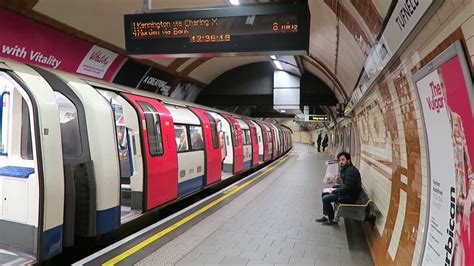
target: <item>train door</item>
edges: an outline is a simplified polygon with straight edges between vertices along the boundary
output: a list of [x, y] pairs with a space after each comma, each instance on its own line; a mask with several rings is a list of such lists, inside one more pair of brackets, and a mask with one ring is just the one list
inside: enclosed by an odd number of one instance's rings
[[263, 150], [263, 154], [262, 161], [265, 162], [266, 162], [271, 159], [271, 155], [272, 151], [271, 144], [269, 137], [269, 130], [268, 128], [263, 122], [257, 121], [257, 123], [260, 127], [262, 132]]
[[219, 139], [221, 149], [222, 167], [222, 174], [221, 179], [225, 179], [231, 177], [233, 172], [233, 159], [234, 155], [231, 137], [231, 128], [230, 124], [227, 119], [226, 119], [221, 115], [213, 112], [209, 112], [214, 119], [216, 120], [218, 129]]
[[261, 126], [255, 122], [251, 120], [249, 120], [254, 126], [257, 137], [258, 147], [258, 164], [263, 163], [264, 159], [264, 154], [265, 142], [263, 136], [263, 132]]
[[280, 137], [282, 145], [282, 153], [286, 152], [287, 145], [286, 142], [286, 134], [285, 129], [281, 128], [280, 129]]
[[274, 159], [278, 157], [277, 150], [278, 145], [276, 131], [275, 133], [275, 128], [269, 122], [267, 125], [270, 131], [270, 137], [272, 145], [272, 154], [271, 158]]
[[63, 244], [64, 190], [64, 176], [63, 161], [61, 149], [60, 116], [56, 104], [56, 96], [46, 81], [42, 78], [28, 66], [11, 62], [5, 64], [0, 62], [0, 129], [0, 257], [3, 263], [12, 263], [23, 264], [37, 260], [44, 260], [62, 252]]
[[281, 132], [277, 126], [273, 125], [272, 125], [275, 129], [276, 136], [277, 142], [277, 155], [280, 156], [281, 154], [282, 147], [281, 138]]
[[203, 139], [203, 131], [200, 120], [195, 114], [185, 107], [170, 105], [167, 104], [166, 107], [172, 115], [174, 126], [175, 143], [177, 147], [178, 161], [178, 195], [183, 196], [189, 193], [203, 188], [206, 169], [205, 168], [205, 147]]
[[281, 150], [280, 154], [283, 154], [286, 149], [286, 144], [284, 136], [284, 131], [283, 129], [279, 127], [280, 136]]
[[244, 119], [245, 123], [246, 122], [250, 129], [250, 134], [252, 146], [252, 165], [255, 166], [259, 164], [259, 145], [257, 133], [257, 127], [254, 122], [248, 119]]
[[252, 153], [253, 152], [252, 147], [252, 141], [250, 129], [249, 125], [247, 123], [240, 119], [236, 119], [238, 122], [241, 128], [242, 137], [243, 153], [243, 170], [246, 170], [252, 167]]
[[231, 127], [231, 136], [234, 150], [233, 171], [234, 174], [241, 172], [243, 169], [243, 148], [242, 135], [241, 128], [238, 122], [233, 116], [224, 113], [224, 117], [228, 120]]
[[143, 185], [144, 181], [143, 162], [139, 122], [138, 115], [132, 104], [120, 95], [115, 92], [106, 90], [101, 87], [96, 85], [95, 87], [104, 98], [106, 99], [114, 113], [114, 120], [116, 132], [118, 158], [120, 163], [120, 195], [121, 217], [121, 223], [124, 223], [136, 217], [142, 212], [144, 201]]
[[[84, 117], [87, 122], [87, 127], [78, 131], [79, 134], [87, 134], [89, 149], [84, 151], [90, 152], [90, 157], [92, 161], [91, 167], [84, 172], [79, 172], [77, 178], [81, 178], [76, 183], [78, 206], [76, 210], [76, 225], [77, 223], [76, 231], [80, 235], [92, 236], [104, 234], [111, 231], [119, 226], [121, 213], [120, 204], [120, 168], [118, 155], [114, 120], [113, 116], [113, 112], [108, 102], [92, 87], [77, 77], [70, 74], [57, 72], [57, 77], [64, 81], [77, 97], [79, 101], [76, 105], [77, 108], [82, 104], [84, 111]], [[69, 95], [64, 95], [60, 101], [67, 101], [69, 96], [71, 101], [73, 98]], [[95, 200], [95, 206], [90, 202]], [[68, 130], [65, 124], [65, 129]], [[60, 90], [59, 86], [56, 87]]]
[[218, 181], [221, 179], [222, 169], [222, 158], [221, 149], [219, 141], [218, 130], [217, 128], [218, 124], [215, 118], [206, 111], [198, 108], [193, 107], [191, 108], [194, 112], [200, 119], [202, 123], [203, 127], [204, 138], [206, 154], [206, 176], [205, 185], [209, 185]]
[[85, 109], [81, 100], [69, 86], [64, 81], [54, 74], [44, 69], [32, 66], [48, 83], [53, 90], [56, 97], [56, 103], [59, 113], [61, 134], [65, 184], [64, 225], [64, 233], [63, 238], [64, 246], [72, 246], [74, 242], [74, 235], [85, 236], [93, 236], [96, 232], [96, 184], [94, 166], [92, 162], [89, 146], [88, 129]]
[[145, 177], [144, 188], [145, 198], [144, 209], [149, 210], [177, 198], [178, 192], [178, 170], [177, 153], [175, 141], [174, 126], [173, 120], [171, 114], [165, 106], [157, 100], [127, 93], [121, 94], [132, 103], [137, 111], [139, 111], [142, 145], [142, 150], [146, 155], [143, 156]]

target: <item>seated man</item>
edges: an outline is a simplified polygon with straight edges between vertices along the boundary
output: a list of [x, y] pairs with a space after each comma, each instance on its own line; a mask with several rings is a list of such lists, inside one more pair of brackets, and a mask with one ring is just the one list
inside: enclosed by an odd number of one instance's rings
[[315, 220], [318, 222], [322, 222], [323, 225], [334, 225], [338, 223], [334, 219], [334, 210], [332, 204], [333, 202], [340, 203], [352, 203], [356, 202], [359, 196], [361, 189], [361, 177], [359, 172], [356, 167], [352, 163], [350, 154], [346, 152], [342, 152], [337, 155], [340, 167], [340, 177], [343, 184], [339, 187], [334, 187], [330, 193], [323, 193], [322, 196], [323, 208], [323, 212], [324, 216], [321, 218]]

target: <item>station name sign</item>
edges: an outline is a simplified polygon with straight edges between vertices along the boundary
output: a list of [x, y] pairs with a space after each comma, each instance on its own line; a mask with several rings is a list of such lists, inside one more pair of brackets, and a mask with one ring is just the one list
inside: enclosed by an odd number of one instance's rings
[[233, 7], [226, 6], [214, 8], [165, 12], [156, 12], [124, 15], [124, 20], [126, 49], [128, 54], [140, 58], [157, 58], [201, 56], [271, 54], [300, 55], [307, 54], [309, 42], [309, 31], [310, 17], [308, 4], [252, 4]]

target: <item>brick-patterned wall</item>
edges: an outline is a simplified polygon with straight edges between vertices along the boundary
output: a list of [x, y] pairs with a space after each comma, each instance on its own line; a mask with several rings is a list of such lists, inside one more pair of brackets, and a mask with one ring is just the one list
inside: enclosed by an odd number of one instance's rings
[[383, 20], [373, 2], [370, 0], [368, 1], [352, 0], [350, 1], [355, 8], [361, 16], [365, 21], [372, 34], [377, 35], [381, 29], [382, 23]]
[[366, 231], [374, 260], [377, 265], [418, 265], [421, 259], [420, 254], [424, 247], [424, 236], [427, 207], [427, 187], [428, 183], [426, 155], [423, 124], [421, 120], [419, 101], [412, 75], [455, 41], [460, 40], [463, 44], [472, 69], [474, 54], [474, 5], [472, 0], [446, 0], [413, 42], [379, 82], [371, 93], [354, 112], [360, 143], [357, 165], [361, 171], [364, 185], [380, 211], [375, 227], [366, 226]]
[[334, 13], [338, 14], [343, 24], [344, 24], [354, 37], [360, 48], [363, 53], [367, 55], [370, 49], [370, 44], [366, 35], [356, 20], [347, 10], [343, 5], [337, 4], [337, 0], [325, 0], [325, 3], [332, 9]]

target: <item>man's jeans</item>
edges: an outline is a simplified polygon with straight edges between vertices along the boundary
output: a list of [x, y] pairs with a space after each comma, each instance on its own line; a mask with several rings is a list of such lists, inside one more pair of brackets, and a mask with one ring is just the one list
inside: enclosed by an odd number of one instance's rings
[[327, 216], [328, 217], [330, 221], [334, 220], [334, 211], [332, 203], [334, 202], [337, 203], [353, 203], [354, 201], [352, 198], [346, 195], [341, 195], [329, 193], [322, 193], [323, 210], [323, 214]]

